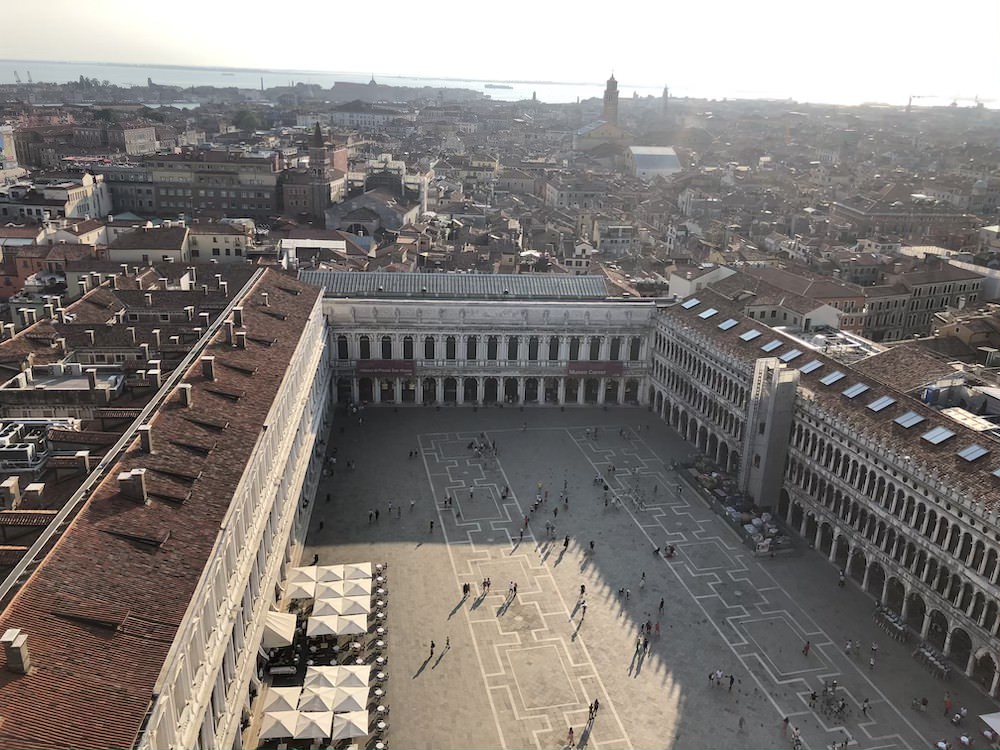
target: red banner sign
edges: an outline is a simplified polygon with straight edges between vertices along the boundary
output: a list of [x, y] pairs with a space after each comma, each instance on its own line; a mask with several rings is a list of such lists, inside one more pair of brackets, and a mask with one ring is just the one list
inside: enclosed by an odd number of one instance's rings
[[600, 362], [592, 361], [571, 361], [567, 363], [567, 369], [566, 374], [572, 376], [615, 377], [623, 376], [624, 370], [623, 362], [618, 361]]
[[355, 372], [359, 375], [388, 376], [411, 376], [415, 374], [415, 360], [358, 360]]

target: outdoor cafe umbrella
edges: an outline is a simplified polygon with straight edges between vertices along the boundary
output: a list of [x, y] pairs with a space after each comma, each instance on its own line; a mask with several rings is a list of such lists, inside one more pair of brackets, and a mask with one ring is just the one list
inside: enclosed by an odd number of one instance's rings
[[313, 609], [313, 616], [342, 615], [357, 615], [366, 614], [371, 611], [370, 599], [354, 597], [340, 597], [325, 599], [317, 599]]
[[370, 596], [372, 591], [372, 585], [370, 580], [359, 580], [345, 581], [320, 582], [316, 584], [316, 598], [329, 598], [351, 596]]
[[333, 705], [336, 697], [336, 689], [333, 687], [329, 687], [321, 685], [312, 685], [304, 688], [301, 693], [298, 703], [298, 710], [309, 712], [320, 712], [333, 710]]
[[338, 670], [334, 684], [338, 687], [368, 687], [370, 679], [371, 669], [370, 665], [342, 665], [335, 668]]
[[262, 637], [261, 646], [266, 649], [282, 647], [291, 645], [294, 640], [296, 621], [296, 616], [291, 613], [285, 613], [273, 611], [269, 611], [266, 616], [265, 625]]
[[304, 687], [306, 688], [319, 686], [324, 687], [335, 687], [338, 683], [339, 667], [335, 665], [333, 666], [313, 666], [307, 667], [304, 680]]
[[[263, 706], [264, 713], [272, 712], [270, 713], [289, 711], [293, 712], [297, 710], [298, 703], [302, 688], [298, 686], [286, 687], [272, 687], [268, 687]], [[292, 736], [290, 734], [282, 736]]]
[[981, 715], [978, 717], [989, 726], [991, 730], [1000, 735], [1000, 711], [995, 713]]
[[316, 580], [322, 582], [338, 581], [343, 580], [344, 565], [340, 564], [330, 565], [318, 566]]
[[339, 617], [335, 626], [337, 635], [360, 635], [367, 632], [367, 617], [364, 615], [347, 615]]
[[283, 711], [265, 712], [263, 715], [261, 731], [259, 735], [259, 739], [277, 739], [294, 737], [299, 713], [294, 710], [281, 710]]
[[286, 596], [290, 599], [310, 599], [315, 597], [316, 582], [304, 580], [296, 581], [288, 579], [285, 584], [286, 588]]
[[336, 713], [358, 711], [366, 710], [368, 695], [368, 689], [364, 687], [347, 688], [339, 687], [334, 690], [334, 694], [332, 700], [332, 710]]
[[335, 615], [330, 615], [326, 616], [310, 616], [307, 623], [307, 637], [311, 638], [339, 634], [338, 628], [340, 617]]
[[296, 730], [293, 736], [296, 739], [322, 739], [331, 737], [331, 732], [334, 714], [330, 710], [320, 712], [299, 712], [297, 716]]
[[367, 711], [353, 711], [351, 712], [334, 714], [333, 723], [330, 738], [334, 740], [350, 739], [369, 735], [369, 717]]
[[318, 574], [318, 566], [313, 565], [311, 566], [304, 566], [291, 568], [287, 577], [291, 581], [316, 581]]
[[371, 579], [372, 573], [372, 567], [370, 562], [363, 562], [365, 563], [348, 564], [344, 566], [344, 577], [346, 580], [361, 579]]

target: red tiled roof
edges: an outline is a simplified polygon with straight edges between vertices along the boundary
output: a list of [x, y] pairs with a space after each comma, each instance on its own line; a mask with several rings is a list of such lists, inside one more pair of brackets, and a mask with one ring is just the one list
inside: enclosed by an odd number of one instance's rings
[[[48, 555], [0, 615], [0, 630], [16, 627], [27, 633], [33, 668], [28, 676], [6, 672], [6, 657], [0, 654], [0, 746], [31, 748], [58, 747], [132, 747], [149, 706], [155, 682], [217, 538], [219, 526], [257, 440], [282, 378], [320, 291], [268, 269], [243, 301], [243, 315], [249, 342], [245, 351], [228, 346], [221, 331], [205, 351], [249, 368], [259, 366], [254, 374], [230, 367], [216, 367], [216, 381], [206, 382], [197, 363], [183, 379], [192, 385], [194, 407], [185, 408], [172, 396], [152, 420], [154, 455], [143, 454], [136, 441], [108, 473]], [[148, 468], [149, 506], [140, 505], [118, 493], [117, 473], [140, 467]], [[208, 429], [186, 418], [193, 416], [228, 421], [226, 429]], [[271, 309], [285, 314], [284, 320], [266, 314], [259, 300], [261, 291], [269, 292]], [[248, 392], [237, 401], [210, 393], [209, 388]], [[207, 454], [177, 443], [214, 445]], [[271, 346], [254, 343], [254, 339], [274, 340]]]

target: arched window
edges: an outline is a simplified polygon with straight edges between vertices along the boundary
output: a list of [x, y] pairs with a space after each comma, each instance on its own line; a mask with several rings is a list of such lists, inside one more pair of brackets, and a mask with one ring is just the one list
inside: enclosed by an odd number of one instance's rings
[[552, 336], [549, 341], [549, 354], [548, 358], [550, 361], [554, 361], [558, 360], [559, 356], [559, 338], [555, 336]]
[[497, 336], [489, 336], [487, 342], [487, 359], [491, 361], [497, 360], [498, 356], [498, 345], [499, 341]]
[[519, 352], [519, 340], [517, 336], [511, 336], [508, 340], [507, 360], [517, 360]]
[[536, 336], [531, 336], [528, 341], [528, 361], [537, 361], [539, 356], [539, 338]]
[[581, 342], [579, 337], [573, 337], [570, 339], [569, 354], [569, 360], [579, 360]]
[[478, 359], [478, 336], [472, 335], [467, 338], [467, 349], [466, 358], [469, 360], [474, 360]]
[[637, 337], [632, 337], [630, 345], [629, 359], [636, 362], [639, 358], [641, 347], [641, 338]]
[[600, 354], [601, 341], [600, 337], [593, 337], [590, 339], [589, 354], [589, 359], [592, 361], [598, 361]]
[[338, 335], [337, 342], [338, 359], [345, 360], [349, 358], [348, 338], [344, 335]]
[[381, 359], [392, 359], [392, 341], [390, 336], [384, 335], [381, 339]]
[[456, 360], [456, 336], [448, 336], [446, 339], [446, 359], [451, 360]]
[[435, 341], [432, 335], [425, 338], [425, 346], [424, 359], [432, 360], [435, 359]]
[[610, 354], [610, 361], [617, 361], [621, 359], [621, 347], [622, 341], [621, 337], [615, 337], [611, 339]]
[[414, 359], [414, 342], [412, 336], [405, 336], [403, 340], [403, 359], [408, 360]]
[[371, 359], [371, 344], [369, 336], [363, 334], [359, 339], [359, 359]]

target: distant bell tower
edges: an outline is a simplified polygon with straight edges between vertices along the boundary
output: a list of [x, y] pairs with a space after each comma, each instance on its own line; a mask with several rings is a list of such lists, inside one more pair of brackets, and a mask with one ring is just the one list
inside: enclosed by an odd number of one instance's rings
[[669, 89], [666, 85], [663, 90], [662, 107], [662, 115], [666, 117], [669, 113]]
[[614, 125], [618, 126], [618, 103], [619, 95], [617, 82], [613, 74], [608, 80], [604, 94], [603, 105], [603, 120]]

